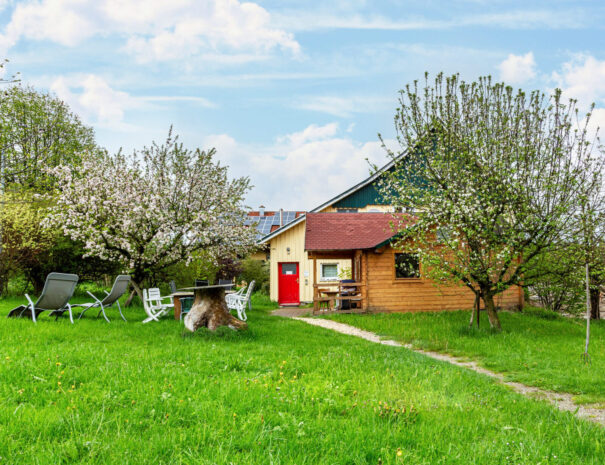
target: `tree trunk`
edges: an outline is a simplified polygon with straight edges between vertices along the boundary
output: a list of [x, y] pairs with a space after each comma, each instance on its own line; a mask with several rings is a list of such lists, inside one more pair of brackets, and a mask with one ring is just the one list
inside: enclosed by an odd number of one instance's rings
[[475, 300], [473, 309], [471, 313], [471, 317], [469, 325], [469, 327], [472, 327], [474, 321], [476, 318], [477, 328], [481, 327], [480, 326], [480, 293], [476, 291], [475, 296]]
[[199, 288], [195, 290], [195, 299], [191, 309], [184, 319], [184, 325], [190, 331], [194, 332], [201, 327], [206, 327], [213, 331], [222, 326], [227, 326], [232, 329], [237, 330], [247, 328], [247, 324], [231, 315], [226, 305], [225, 299], [224, 286], [210, 286], [203, 288]]
[[490, 327], [494, 329], [501, 330], [501, 324], [498, 317], [495, 305], [492, 294], [488, 292], [483, 292], [483, 298], [488, 318], [490, 325]]
[[596, 320], [600, 320], [600, 291], [598, 287], [591, 287], [590, 291], [591, 313], [591, 319]]
[[125, 307], [129, 307], [132, 303], [132, 301], [134, 297], [136, 294], [136, 290], [133, 289], [126, 300], [124, 305]]
[[590, 290], [590, 286], [589, 265], [586, 261], [585, 270], [585, 275], [586, 297], [586, 307], [587, 305], [586, 314], [586, 330], [585, 349], [584, 356], [588, 361], [589, 355], [589, 351], [588, 353], [590, 338], [590, 327], [591, 313]]

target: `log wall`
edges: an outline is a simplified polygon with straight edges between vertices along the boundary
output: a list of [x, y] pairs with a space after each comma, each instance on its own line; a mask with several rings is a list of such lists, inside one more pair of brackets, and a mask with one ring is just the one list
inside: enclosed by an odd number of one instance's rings
[[[471, 309], [474, 304], [474, 293], [464, 286], [453, 286], [437, 285], [431, 280], [420, 278], [395, 279], [394, 255], [396, 251], [387, 246], [381, 254], [373, 251], [365, 251], [363, 263], [368, 267], [362, 273], [363, 277], [367, 282], [367, 303], [369, 311], [382, 312], [408, 312]], [[505, 308], [519, 308], [523, 302], [523, 290], [515, 285], [495, 297], [495, 302], [498, 307]]]

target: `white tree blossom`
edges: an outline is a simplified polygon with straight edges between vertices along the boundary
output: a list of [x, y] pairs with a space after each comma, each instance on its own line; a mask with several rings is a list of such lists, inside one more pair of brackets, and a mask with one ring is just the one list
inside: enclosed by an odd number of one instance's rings
[[199, 149], [192, 151], [184, 148], [171, 133], [163, 145], [154, 144], [128, 156], [120, 153], [114, 156], [93, 154], [84, 155], [81, 167], [61, 166], [54, 169], [60, 188], [58, 201], [50, 220], [63, 226], [64, 233], [72, 238], [84, 242], [87, 255], [119, 261], [132, 274], [135, 287], [139, 293], [143, 281], [155, 272], [180, 262], [189, 262], [192, 252], [203, 249], [214, 258], [244, 254], [254, 245], [254, 230], [244, 226], [245, 211], [243, 203], [244, 197], [250, 187], [248, 178], [229, 180], [227, 168], [212, 160], [216, 150], [203, 151]]
[[598, 144], [588, 136], [587, 126], [589, 117], [580, 125], [574, 101], [563, 103], [558, 89], [549, 99], [539, 91], [526, 94], [500, 83], [493, 84], [490, 78], [480, 78], [478, 82], [465, 83], [456, 75], [446, 78], [439, 74], [433, 84], [425, 83], [424, 89], [418, 90], [418, 82], [402, 90], [395, 123], [404, 156], [391, 153], [396, 163], [393, 171], [382, 181], [382, 193], [402, 209], [417, 209], [418, 220], [412, 228], [400, 223], [395, 225], [401, 232], [400, 247], [413, 247], [429, 276], [435, 279], [461, 282], [474, 291], [478, 302], [483, 298], [491, 326], [500, 328], [493, 297], [513, 285], [521, 285], [534, 259], [550, 248], [575, 241], [578, 236], [577, 214], [581, 209], [580, 200], [601, 182], [605, 158]]

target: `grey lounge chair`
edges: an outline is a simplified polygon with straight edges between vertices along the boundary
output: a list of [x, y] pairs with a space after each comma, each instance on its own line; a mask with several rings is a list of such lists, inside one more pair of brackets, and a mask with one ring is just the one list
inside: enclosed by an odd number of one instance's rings
[[31, 317], [35, 324], [37, 321], [37, 316], [44, 311], [50, 311], [51, 317], [54, 313], [58, 319], [65, 311], [68, 311], [71, 323], [73, 324], [73, 317], [71, 305], [69, 303], [78, 281], [78, 276], [73, 274], [58, 273], [54, 272], [47, 276], [41, 295], [34, 304], [29, 295], [25, 294], [28, 305], [15, 308], [8, 315], [8, 317]]
[[127, 321], [123, 315], [120, 307], [119, 298], [127, 291], [131, 278], [127, 275], [118, 275], [115, 280], [111, 290], [101, 301], [95, 295], [88, 291], [87, 292], [94, 300], [94, 302], [90, 303], [74, 305], [80, 307], [84, 307], [78, 318], [79, 320], [87, 310], [91, 308], [100, 308], [97, 317], [102, 313], [106, 321], [110, 322], [105, 312], [106, 308], [110, 307], [115, 303], [117, 303], [120, 315], [124, 321]]

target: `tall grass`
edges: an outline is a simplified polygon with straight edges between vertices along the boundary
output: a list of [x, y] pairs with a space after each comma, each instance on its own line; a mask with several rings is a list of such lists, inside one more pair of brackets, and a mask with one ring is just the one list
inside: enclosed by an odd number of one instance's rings
[[410, 343], [419, 348], [445, 352], [458, 356], [467, 357], [478, 361], [487, 368], [504, 373], [511, 379], [539, 387], [576, 394], [576, 402], [605, 402], [605, 321], [592, 322], [591, 364], [584, 363], [581, 358], [584, 349], [585, 321], [562, 317], [553, 312], [539, 309], [528, 308], [522, 313], [512, 313], [504, 312], [500, 314], [503, 330], [499, 332], [491, 331], [485, 318], [480, 329], [468, 327], [470, 313], [465, 311], [453, 312], [426, 312], [399, 314], [348, 315], [334, 315], [329, 318], [362, 328], [399, 341]]
[[0, 464], [355, 464], [605, 464], [605, 432], [602, 428], [558, 411], [544, 402], [523, 398], [483, 376], [427, 358], [403, 349], [378, 345], [297, 322], [266, 315], [271, 305], [257, 301], [249, 316], [249, 330], [187, 333], [179, 322], [169, 319], [142, 326], [143, 311], [139, 308], [127, 309], [128, 324], [118, 320], [116, 311], [110, 311], [111, 324], [89, 314], [72, 326], [65, 317], [56, 322], [43, 315], [36, 326], [31, 321], [2, 318], [16, 301], [0, 301]]

